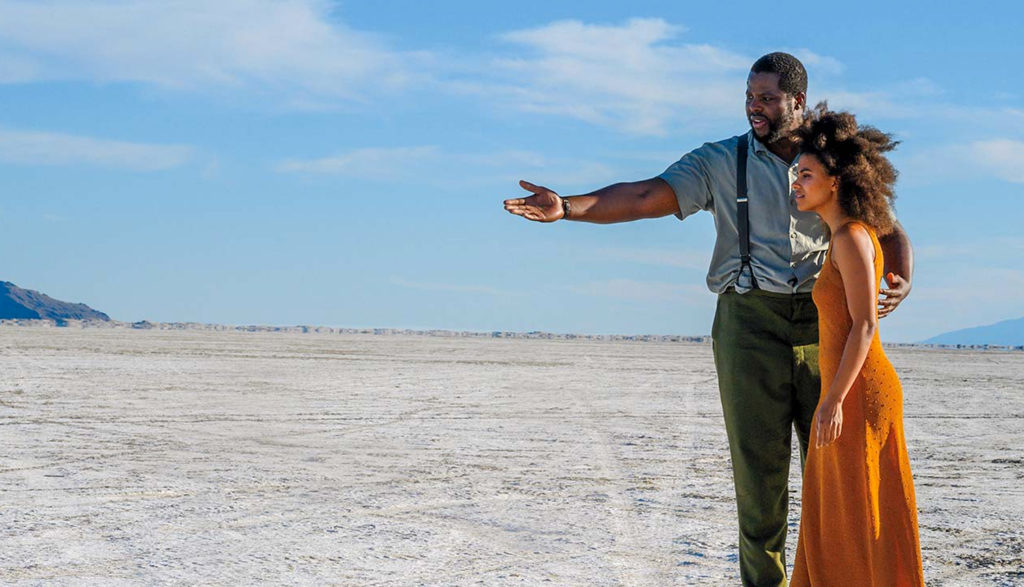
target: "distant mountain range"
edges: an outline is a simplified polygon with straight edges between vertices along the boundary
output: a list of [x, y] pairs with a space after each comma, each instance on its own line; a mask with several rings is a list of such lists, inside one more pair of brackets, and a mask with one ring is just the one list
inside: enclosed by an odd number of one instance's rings
[[923, 341], [924, 344], [963, 345], [994, 345], [1017, 346], [1024, 345], [1024, 317], [1016, 319], [1008, 320], [989, 325], [957, 330], [942, 334]]
[[66, 320], [91, 320], [110, 321], [110, 317], [106, 314], [93, 309], [83, 303], [70, 303], [54, 299], [40, 292], [21, 288], [10, 282], [2, 281], [0, 285], [0, 319], [48, 319], [53, 320], [59, 324]]

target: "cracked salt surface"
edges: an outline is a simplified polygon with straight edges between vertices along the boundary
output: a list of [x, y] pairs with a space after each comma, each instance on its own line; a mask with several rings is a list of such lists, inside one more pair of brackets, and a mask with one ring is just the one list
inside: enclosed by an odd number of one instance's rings
[[[88, 330], [3, 327], [0, 338], [0, 583], [22, 585], [251, 584], [431, 585], [438, 584], [680, 585], [737, 583], [735, 508], [710, 347], [697, 344], [182, 331]], [[1024, 354], [895, 349], [888, 351], [905, 384], [907, 437], [917, 489], [925, 570], [929, 585], [1024, 584], [1024, 488]], [[794, 552], [799, 509], [798, 465], [794, 459], [789, 551]]]

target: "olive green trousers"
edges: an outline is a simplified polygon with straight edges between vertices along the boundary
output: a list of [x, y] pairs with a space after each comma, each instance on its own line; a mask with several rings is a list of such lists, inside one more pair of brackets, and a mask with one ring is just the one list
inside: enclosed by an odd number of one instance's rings
[[719, 296], [712, 336], [721, 399], [730, 448], [739, 522], [739, 560], [743, 585], [786, 585], [785, 557], [788, 505], [788, 489], [793, 427], [797, 429], [802, 463], [806, 453], [811, 424], [820, 393], [817, 312], [810, 294], [779, 294], [757, 290], [742, 294], [729, 290]]

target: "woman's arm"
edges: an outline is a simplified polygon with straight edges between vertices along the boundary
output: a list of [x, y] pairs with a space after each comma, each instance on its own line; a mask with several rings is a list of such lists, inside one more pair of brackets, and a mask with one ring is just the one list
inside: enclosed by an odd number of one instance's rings
[[877, 327], [876, 307], [878, 282], [874, 270], [874, 246], [868, 233], [862, 226], [847, 224], [834, 235], [832, 241], [832, 259], [841, 274], [852, 324], [835, 377], [821, 401], [816, 415], [817, 427], [816, 444], [820, 447], [831, 443], [840, 436], [842, 428], [842, 403], [852, 386], [864, 363]]

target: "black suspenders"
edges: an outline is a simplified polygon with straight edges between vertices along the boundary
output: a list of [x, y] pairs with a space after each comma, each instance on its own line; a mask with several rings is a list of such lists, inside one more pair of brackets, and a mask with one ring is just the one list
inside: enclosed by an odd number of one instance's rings
[[758, 286], [750, 262], [749, 212], [748, 207], [747, 180], [748, 134], [740, 136], [737, 148], [737, 223], [741, 264], [739, 274], [741, 276], [745, 267], [750, 274], [752, 287], [758, 290]]

